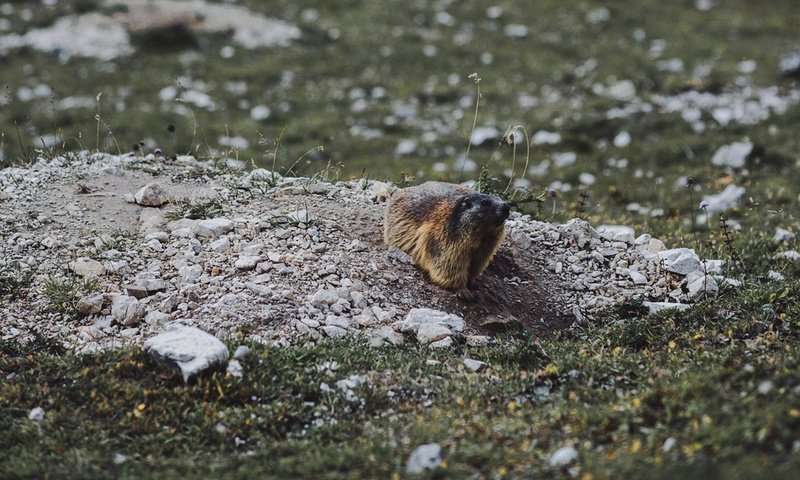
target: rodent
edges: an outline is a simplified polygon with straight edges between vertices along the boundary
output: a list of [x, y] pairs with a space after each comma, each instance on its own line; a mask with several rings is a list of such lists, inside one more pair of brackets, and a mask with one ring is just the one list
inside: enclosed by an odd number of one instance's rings
[[402, 189], [393, 194], [389, 200], [384, 218], [384, 239], [387, 245], [397, 247], [410, 255], [413, 261], [426, 272], [432, 282], [446, 288], [454, 290], [461, 296], [470, 297], [468, 289], [489, 265], [504, 236], [504, 223], [510, 212], [510, 206], [498, 196], [479, 193], [460, 185], [432, 181]]

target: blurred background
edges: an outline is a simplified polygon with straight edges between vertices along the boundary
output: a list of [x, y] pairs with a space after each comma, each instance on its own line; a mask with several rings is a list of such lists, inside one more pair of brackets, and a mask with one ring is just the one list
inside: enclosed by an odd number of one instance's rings
[[182, 154], [310, 176], [323, 172], [330, 179], [361, 177], [391, 181], [477, 180], [483, 167], [498, 190], [525, 189], [540, 199], [524, 207], [542, 219], [562, 220], [576, 215], [669, 235], [678, 226], [715, 229], [721, 211], [733, 226], [762, 229], [797, 226], [800, 177], [800, 7], [795, 0], [750, 1], [746, 0], [538, 1], [370, 1], [348, 0], [303, 1], [55, 0], [0, 2], [0, 166], [45, 155], [85, 149], [141, 155], [160, 149], [166, 159]]

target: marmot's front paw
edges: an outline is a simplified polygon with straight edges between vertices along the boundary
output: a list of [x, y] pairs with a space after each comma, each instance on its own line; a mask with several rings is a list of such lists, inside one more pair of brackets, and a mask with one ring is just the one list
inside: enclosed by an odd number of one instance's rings
[[461, 300], [467, 302], [474, 302], [476, 299], [476, 295], [473, 291], [468, 288], [462, 288], [455, 293], [456, 297]]

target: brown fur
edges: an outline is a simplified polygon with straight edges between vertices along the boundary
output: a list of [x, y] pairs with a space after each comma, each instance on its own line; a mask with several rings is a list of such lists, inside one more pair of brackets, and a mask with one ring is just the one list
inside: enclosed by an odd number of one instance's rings
[[[386, 210], [384, 226], [384, 239], [387, 244], [396, 246], [411, 256], [414, 262], [427, 273], [431, 281], [443, 287], [463, 292], [489, 265], [504, 236], [503, 222], [508, 215], [508, 207], [498, 196], [478, 195], [466, 187], [439, 182], [428, 182], [421, 185], [400, 190], [392, 196]], [[465, 209], [467, 197], [472, 201], [469, 215]]]

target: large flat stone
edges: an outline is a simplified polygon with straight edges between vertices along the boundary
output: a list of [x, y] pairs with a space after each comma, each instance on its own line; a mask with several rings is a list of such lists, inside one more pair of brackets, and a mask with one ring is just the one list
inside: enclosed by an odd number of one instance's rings
[[148, 339], [143, 346], [143, 350], [159, 362], [180, 373], [185, 382], [201, 372], [213, 367], [222, 366], [226, 364], [229, 353], [225, 344], [215, 337], [197, 328], [184, 325], [176, 324], [168, 327], [166, 331]]

